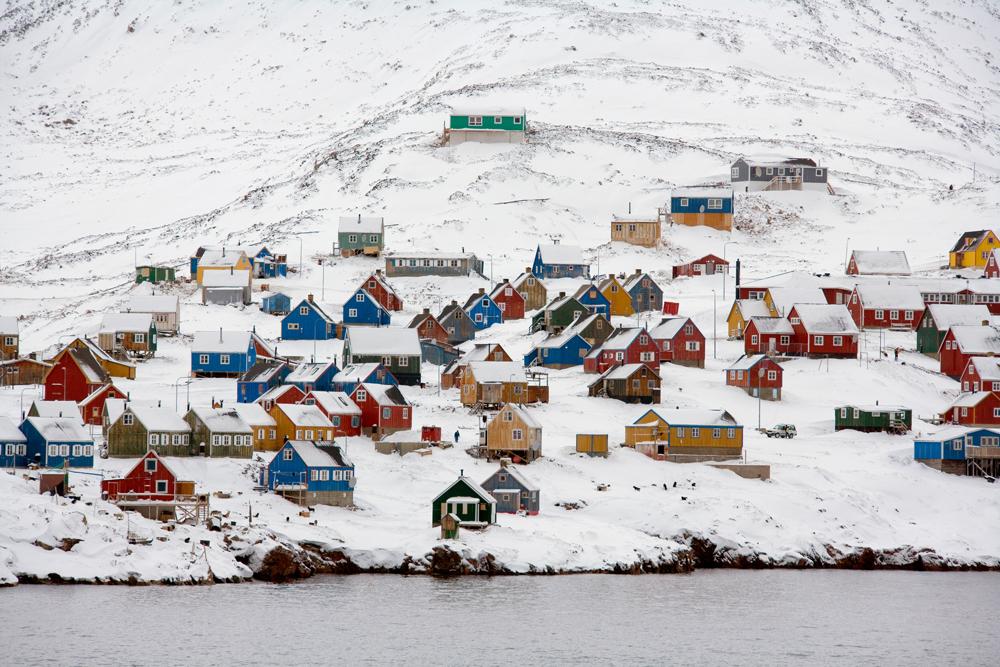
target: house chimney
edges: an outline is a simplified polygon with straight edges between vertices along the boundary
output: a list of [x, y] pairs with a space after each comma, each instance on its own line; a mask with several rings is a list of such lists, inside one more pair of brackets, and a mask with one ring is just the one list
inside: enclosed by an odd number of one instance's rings
[[312, 294], [308, 294], [307, 297], [307, 301], [310, 303], [314, 303], [314, 295]]
[[362, 217], [360, 213], [358, 215], [358, 224], [362, 223], [361, 222]]
[[628, 202], [628, 214], [631, 215], [631, 202]]
[[735, 284], [737, 288], [740, 286], [741, 278], [741, 263], [740, 259], [736, 259], [735, 266]]
[[232, 266], [230, 266], [230, 275], [234, 275], [234, 267]]
[[429, 315], [430, 313], [430, 309], [425, 307], [422, 312], [423, 312], [424, 315]]
[[381, 276], [382, 272], [382, 270], [377, 268], [375, 271], [375, 273], [377, 276]]
[[158, 400], [157, 405], [158, 408], [162, 407], [162, 401], [160, 400]]
[[524, 272], [527, 273], [531, 273], [532, 270], [531, 267], [525, 267]]
[[501, 468], [508, 468], [508, 467], [511, 463], [512, 462], [510, 458], [501, 458], [500, 460], [500, 464]]
[[566, 296], [566, 292], [562, 291], [559, 293], [559, 297], [562, 298]]
[[224, 258], [226, 254], [225, 247], [224, 245], [222, 248], [222, 255]]
[[452, 300], [451, 303], [451, 305], [456, 306], [458, 305], [456, 300]]
[[634, 275], [641, 275], [642, 271], [640, 270], [642, 269], [636, 268], [634, 272]]
[[223, 330], [220, 326], [219, 333], [219, 342], [222, 343], [223, 341]]
[[464, 477], [464, 469], [460, 469], [460, 477]]
[[485, 289], [482, 287], [481, 286], [478, 290], [478, 294], [483, 294], [485, 293]]

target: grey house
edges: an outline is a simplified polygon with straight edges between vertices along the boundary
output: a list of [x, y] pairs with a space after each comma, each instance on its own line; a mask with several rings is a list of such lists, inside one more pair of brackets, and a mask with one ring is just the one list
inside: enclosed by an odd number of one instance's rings
[[447, 332], [449, 344], [457, 345], [475, 338], [476, 330], [475, 324], [467, 312], [457, 301], [453, 300], [450, 304], [443, 309], [437, 319]]
[[468, 276], [474, 273], [481, 275], [485, 264], [472, 253], [455, 253], [421, 252], [417, 251], [409, 253], [393, 253], [386, 256], [385, 272], [388, 277], [451, 276]]
[[628, 293], [635, 313], [651, 311], [661, 312], [663, 303], [663, 291], [651, 276], [640, 269], [635, 269], [634, 273], [627, 277], [622, 276], [622, 287]]
[[540, 508], [540, 490], [532, 483], [516, 468], [511, 464], [509, 459], [501, 459], [500, 467], [480, 485], [486, 490], [497, 500], [496, 511], [502, 513], [515, 513], [523, 511], [530, 515], [538, 515]]
[[251, 303], [251, 275], [249, 270], [244, 269], [238, 270], [230, 269], [229, 271], [219, 270], [205, 271], [202, 280], [202, 303], [221, 305], [238, 304], [245, 305]]
[[794, 190], [815, 190], [832, 192], [827, 180], [828, 170], [809, 158], [787, 158], [757, 159], [740, 157], [731, 166], [731, 184], [735, 192], [777, 191]]

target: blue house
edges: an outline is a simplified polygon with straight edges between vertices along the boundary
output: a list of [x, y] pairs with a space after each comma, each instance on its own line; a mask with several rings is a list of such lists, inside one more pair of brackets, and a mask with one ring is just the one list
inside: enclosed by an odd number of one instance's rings
[[282, 319], [282, 340], [324, 340], [336, 338], [336, 326], [333, 318], [315, 301], [311, 293]]
[[266, 246], [262, 246], [253, 256], [248, 253], [253, 264], [253, 273], [255, 277], [262, 278], [270, 278], [283, 277], [287, 276], [287, 256], [284, 254], [273, 254]]
[[581, 286], [573, 295], [591, 314], [601, 314], [607, 317], [611, 317], [611, 305], [609, 300], [595, 284], [587, 284]]
[[573, 330], [569, 330], [557, 335], [551, 336], [538, 344], [524, 357], [524, 365], [528, 367], [535, 365], [557, 369], [583, 365], [584, 359], [593, 347], [585, 339]]
[[443, 343], [434, 339], [420, 339], [421, 353], [421, 357], [423, 362], [441, 366], [445, 366], [455, 361], [462, 355], [458, 348], [447, 343]]
[[352, 394], [359, 384], [381, 384], [398, 386], [399, 382], [395, 376], [380, 363], [360, 363], [347, 366], [333, 377], [333, 390]]
[[4, 417], [0, 416], [0, 468], [10, 468], [14, 467], [21, 468], [26, 467], [28, 462], [27, 451], [27, 439], [14, 423]]
[[67, 418], [63, 417], [48, 418], [40, 417], [28, 417], [20, 426], [26, 440], [26, 453], [28, 463], [37, 462], [40, 466], [52, 468], [70, 467], [81, 468], [92, 468], [94, 463], [94, 441], [86, 433], [78, 417]]
[[464, 309], [471, 319], [476, 330], [483, 330], [503, 321], [503, 312], [490, 295], [486, 293], [484, 288], [479, 288], [478, 293], [471, 295], [465, 304]]
[[313, 362], [299, 364], [284, 380], [284, 384], [295, 385], [305, 393], [312, 391], [332, 391], [334, 378], [340, 371], [333, 360], [327, 362]]
[[388, 326], [390, 322], [390, 314], [366, 289], [358, 289], [345, 303], [343, 307], [343, 324], [348, 325]]
[[941, 471], [957, 474], [967, 474], [967, 461], [978, 458], [975, 452], [977, 447], [1000, 447], [1000, 430], [986, 428], [950, 426], [924, 437], [914, 440], [914, 459]]
[[290, 297], [282, 293], [274, 293], [263, 297], [261, 303], [261, 311], [275, 315], [285, 315], [289, 313], [291, 309], [291, 304]]
[[632, 303], [633, 310], [638, 313], [650, 311], [661, 312], [663, 304], [663, 291], [651, 276], [640, 269], [636, 269], [622, 284], [623, 288], [628, 293]]
[[273, 357], [273, 351], [253, 332], [219, 330], [219, 331], [196, 332], [191, 348], [191, 368], [193, 377], [227, 377], [238, 378], [249, 370], [256, 363], [258, 356]]
[[282, 384], [291, 371], [290, 367], [287, 362], [271, 360], [259, 360], [237, 379], [237, 403], [252, 403], [269, 390]]
[[341, 506], [352, 506], [355, 483], [354, 465], [339, 446], [325, 443], [320, 445], [310, 441], [292, 440], [285, 442], [266, 468], [260, 472], [260, 485], [300, 505], [323, 504]]
[[538, 245], [532, 267], [532, 272], [536, 277], [544, 279], [551, 278], [590, 278], [590, 265], [584, 261], [581, 249], [576, 246], [568, 246], [557, 243], [550, 245]]

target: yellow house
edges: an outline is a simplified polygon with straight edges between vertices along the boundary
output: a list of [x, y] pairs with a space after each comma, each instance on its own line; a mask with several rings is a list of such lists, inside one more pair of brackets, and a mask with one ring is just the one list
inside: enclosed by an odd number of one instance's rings
[[333, 425], [318, 407], [313, 405], [285, 404], [275, 403], [269, 413], [276, 425], [276, 438], [283, 443], [285, 439], [291, 440], [334, 441], [335, 430]]
[[771, 309], [763, 299], [744, 299], [742, 300], [735, 300], [727, 317], [728, 329], [728, 338], [733, 339], [742, 339], [746, 326], [752, 317], [771, 317]]
[[278, 451], [281, 447], [284, 441], [279, 439], [277, 433], [277, 424], [274, 418], [260, 405], [256, 403], [237, 403], [232, 404], [234, 409], [241, 419], [251, 427], [253, 448], [256, 451]]
[[634, 309], [630, 295], [623, 287], [619, 279], [612, 275], [610, 275], [598, 284], [599, 291], [610, 301], [611, 316], [631, 316], [635, 314]]
[[205, 271], [220, 270], [247, 270], [252, 276], [252, 261], [244, 250], [237, 248], [200, 248], [201, 255], [197, 260], [196, 280], [200, 287]]
[[743, 428], [726, 410], [662, 410], [650, 409], [630, 425], [625, 427], [625, 444], [656, 460], [668, 460], [676, 462], [691, 462], [739, 458], [742, 454]]
[[993, 249], [1000, 247], [1000, 238], [991, 230], [980, 230], [976, 231], [967, 231], [962, 234], [949, 253], [949, 267], [954, 269], [967, 268], [985, 267]]

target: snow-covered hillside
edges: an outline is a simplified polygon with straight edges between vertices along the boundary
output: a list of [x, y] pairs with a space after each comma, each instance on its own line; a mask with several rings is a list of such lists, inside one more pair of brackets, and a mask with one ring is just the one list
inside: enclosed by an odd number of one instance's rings
[[[388, 250], [464, 248], [485, 257], [493, 278], [511, 277], [528, 265], [536, 242], [554, 238], [581, 245], [600, 272], [649, 269], [709, 336], [716, 326], [722, 339], [704, 371], [664, 366], [664, 405], [724, 407], [749, 427], [757, 425], [757, 403], [722, 384], [722, 370], [742, 349], [723, 337], [733, 286], [710, 278], [668, 281], [673, 263], [712, 252], [742, 259], [745, 279], [793, 269], [842, 274], [847, 248], [905, 249], [914, 269], [934, 276], [959, 231], [996, 226], [1000, 208], [1000, 8], [990, 0], [924, 3], [857, 0], [701, 2], [581, 1], [268, 3], [81, 1], [8, 3], [0, 18], [0, 231], [0, 314], [21, 316], [22, 351], [45, 348], [72, 334], [93, 334], [101, 316], [131, 295], [133, 265], [152, 261], [183, 266], [198, 244], [267, 242], [305, 270], [273, 284], [297, 298], [313, 292], [338, 305], [377, 262], [338, 259], [322, 272], [312, 258], [330, 251], [340, 213], [385, 215]], [[1000, 541], [966, 523], [971, 508], [1000, 520], [997, 490], [979, 481], [946, 477], [911, 462], [909, 439], [832, 433], [832, 406], [846, 399], [908, 404], [922, 417], [944, 408], [958, 385], [921, 369], [934, 367], [916, 354], [903, 354], [908, 364], [794, 361], [786, 369], [785, 402], [764, 406], [764, 422], [795, 421], [803, 436], [777, 444], [748, 433], [749, 456], [773, 466], [774, 481], [761, 485], [698, 466], [655, 465], [623, 450], [606, 461], [580, 460], [569, 451], [574, 432], [601, 429], [617, 443], [637, 408], [586, 397], [586, 377], [576, 370], [553, 373], [552, 403], [541, 409], [546, 459], [527, 469], [546, 495], [545, 516], [472, 538], [476, 548], [503, 554], [510, 569], [585, 569], [672, 552], [681, 533], [703, 534], [779, 560], [838, 547], [929, 548], [956, 562], [998, 562]], [[358, 514], [324, 510], [346, 545], [397, 562], [436, 543], [425, 510], [430, 495], [462, 467], [484, 477], [489, 468], [454, 450], [425, 459], [379, 457], [361, 440], [349, 444], [359, 465]], [[731, 236], [706, 229], [666, 228], [664, 247], [649, 251], [607, 243], [610, 214], [654, 212], [673, 186], [724, 181], [736, 156], [763, 153], [811, 157], [828, 167], [836, 194], [796, 193], [738, 196], [737, 229]], [[481, 104], [525, 108], [531, 132], [525, 145], [439, 147], [448, 108]], [[183, 286], [182, 333], [227, 325], [278, 337], [279, 321], [255, 310], [200, 306], [191, 286]], [[127, 388], [136, 396], [170, 400], [189, 360], [184, 337], [167, 342]], [[475, 418], [459, 408], [457, 395], [436, 395], [436, 368], [424, 366], [430, 388], [410, 391], [419, 423], [434, 423], [472, 435]], [[409, 315], [466, 296], [486, 280], [396, 280]], [[631, 487], [691, 479], [705, 495], [648, 501]], [[527, 352], [526, 323], [509, 323], [488, 334], [513, 352]], [[25, 573], [32, 530], [5, 530], [0, 520], [0, 547], [7, 541]], [[192, 387], [192, 402], [235, 396], [232, 382], [199, 379]], [[233, 489], [252, 485], [233, 464], [197, 477]], [[1, 390], [0, 415], [17, 416], [19, 392]], [[583, 499], [588, 508], [569, 513], [552, 503]], [[281, 343], [285, 353], [313, 354], [313, 345]], [[14, 504], [20, 489], [2, 482], [0, 496]], [[323, 343], [317, 354], [338, 354], [339, 344]], [[593, 492], [601, 481], [613, 483], [610, 495]], [[912, 335], [894, 341], [912, 349]]]

